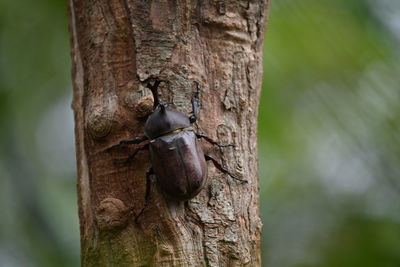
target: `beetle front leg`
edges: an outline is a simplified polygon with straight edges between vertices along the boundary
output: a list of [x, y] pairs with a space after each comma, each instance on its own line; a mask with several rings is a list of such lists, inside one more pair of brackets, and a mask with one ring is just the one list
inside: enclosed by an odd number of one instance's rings
[[130, 139], [121, 140], [119, 143], [115, 144], [108, 148], [108, 150], [113, 148], [116, 147], [123, 145], [132, 144], [138, 144], [144, 141], [148, 140], [149, 139], [145, 136], [141, 136]]
[[216, 145], [221, 148], [224, 147], [236, 147], [236, 145], [234, 144], [222, 144], [216, 141], [204, 134], [200, 133], [196, 133], [197, 138], [203, 138], [210, 143], [214, 145]]
[[115, 159], [114, 162], [119, 165], [127, 164], [127, 163], [131, 162], [136, 155], [139, 151], [145, 150], [149, 148], [149, 144], [147, 144], [140, 146], [136, 147], [133, 151], [127, 158], [121, 159]]
[[244, 179], [242, 179], [238, 177], [233, 174], [220, 163], [215, 159], [212, 157], [208, 155], [205, 155], [205, 160], [208, 161], [212, 161], [215, 167], [222, 172], [226, 174], [227, 174], [234, 179], [238, 180], [242, 182], [246, 182], [247, 183], [248, 181]]

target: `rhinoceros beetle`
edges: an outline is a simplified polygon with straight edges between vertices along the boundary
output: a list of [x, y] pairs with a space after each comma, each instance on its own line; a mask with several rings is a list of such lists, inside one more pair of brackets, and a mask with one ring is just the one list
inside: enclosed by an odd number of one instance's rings
[[144, 130], [144, 135], [131, 139], [123, 140], [111, 147], [128, 144], [139, 144], [147, 140], [150, 142], [135, 148], [132, 154], [125, 160], [128, 162], [141, 150], [149, 149], [152, 167], [147, 173], [147, 185], [151, 184], [149, 180], [150, 175], [155, 174], [156, 178], [156, 182], [163, 193], [169, 198], [180, 201], [188, 200], [196, 196], [201, 190], [207, 182], [207, 166], [206, 161], [212, 161], [216, 168], [235, 179], [246, 182], [232, 174], [223, 166], [219, 162], [209, 155], [205, 155], [197, 138], [203, 138], [210, 143], [219, 147], [235, 146], [230, 144], [226, 145], [221, 144], [213, 140], [204, 134], [196, 133], [192, 125], [197, 119], [199, 112], [199, 83], [195, 81], [197, 89], [194, 93], [191, 101], [193, 114], [189, 117], [178, 111], [168, 107], [166, 103], [160, 102], [158, 97], [157, 88], [163, 80], [153, 79], [154, 83], [148, 82], [147, 86], [152, 92], [154, 100], [153, 108], [145, 123]]

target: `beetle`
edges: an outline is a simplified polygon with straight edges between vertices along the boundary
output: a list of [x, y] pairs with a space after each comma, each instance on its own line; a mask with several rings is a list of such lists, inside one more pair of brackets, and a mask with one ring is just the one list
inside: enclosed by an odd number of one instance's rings
[[[208, 181], [206, 161], [212, 161], [216, 168], [235, 179], [246, 182], [246, 180], [241, 179], [232, 174], [221, 164], [211, 156], [204, 154], [198, 139], [203, 138], [210, 143], [219, 147], [235, 146], [231, 144], [225, 145], [213, 140], [204, 134], [195, 132], [192, 124], [196, 122], [199, 112], [199, 93], [200, 87], [198, 82], [195, 82], [197, 89], [191, 100], [193, 114], [188, 117], [181, 112], [168, 107], [166, 103], [159, 101], [157, 90], [160, 83], [165, 81], [154, 78], [154, 83], [148, 82], [147, 87], [151, 90], [154, 100], [153, 108], [145, 123], [144, 130], [144, 135], [131, 139], [123, 140], [111, 147], [129, 144], [139, 144], [148, 140], [147, 144], [136, 147], [125, 162], [130, 161], [141, 150], [149, 149], [150, 153], [151, 167], [147, 174], [147, 184], [150, 185], [149, 179], [150, 175], [154, 174], [156, 178], [156, 183], [161, 190], [168, 198], [179, 201], [183, 201], [191, 199], [198, 194]], [[149, 193], [147, 188], [146, 197]]]

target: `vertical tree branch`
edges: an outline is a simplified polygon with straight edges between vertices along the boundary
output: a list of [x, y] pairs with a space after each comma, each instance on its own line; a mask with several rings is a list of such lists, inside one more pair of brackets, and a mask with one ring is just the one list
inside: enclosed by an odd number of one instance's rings
[[[69, 0], [71, 44], [72, 48], [74, 93], [73, 108], [75, 113], [78, 178], [79, 212], [81, 228], [82, 265], [90, 266], [260, 266], [259, 250], [261, 223], [259, 217], [257, 150], [257, 115], [262, 73], [262, 45], [267, 1], [179, 1], [157, 0], [148, 1], [128, 0]], [[114, 163], [114, 159], [126, 157], [135, 145], [109, 150], [110, 146], [122, 140], [142, 135], [146, 112], [152, 106], [151, 93], [145, 86], [151, 76], [166, 80], [159, 90], [162, 101], [173, 103], [173, 107], [189, 115], [191, 111], [190, 97], [196, 80], [200, 83], [200, 117], [197, 123], [202, 132], [224, 143], [236, 143], [236, 147], [215, 148], [204, 142], [204, 150], [222, 161], [224, 165], [236, 175], [250, 181], [243, 184], [216, 170], [212, 164], [208, 165], [209, 184], [195, 198], [185, 202], [168, 200], [157, 188], [156, 178], [152, 177], [148, 201], [146, 205], [146, 173], [151, 165], [147, 151], [139, 152], [130, 164], [120, 166]]]

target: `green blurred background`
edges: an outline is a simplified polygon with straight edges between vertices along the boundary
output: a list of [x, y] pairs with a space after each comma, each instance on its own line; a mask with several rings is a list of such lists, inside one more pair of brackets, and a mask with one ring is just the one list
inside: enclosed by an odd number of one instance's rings
[[[259, 123], [261, 210], [264, 224], [262, 244], [263, 266], [384, 267], [400, 267], [400, 48], [400, 0], [273, 0], [265, 44], [263, 92], [261, 102]], [[70, 61], [65, 0], [43, 0], [29, 1], [1, 0], [0, 6], [0, 266], [79, 266], [79, 236], [75, 188], [76, 178], [72, 112], [70, 108], [71, 96]]]

